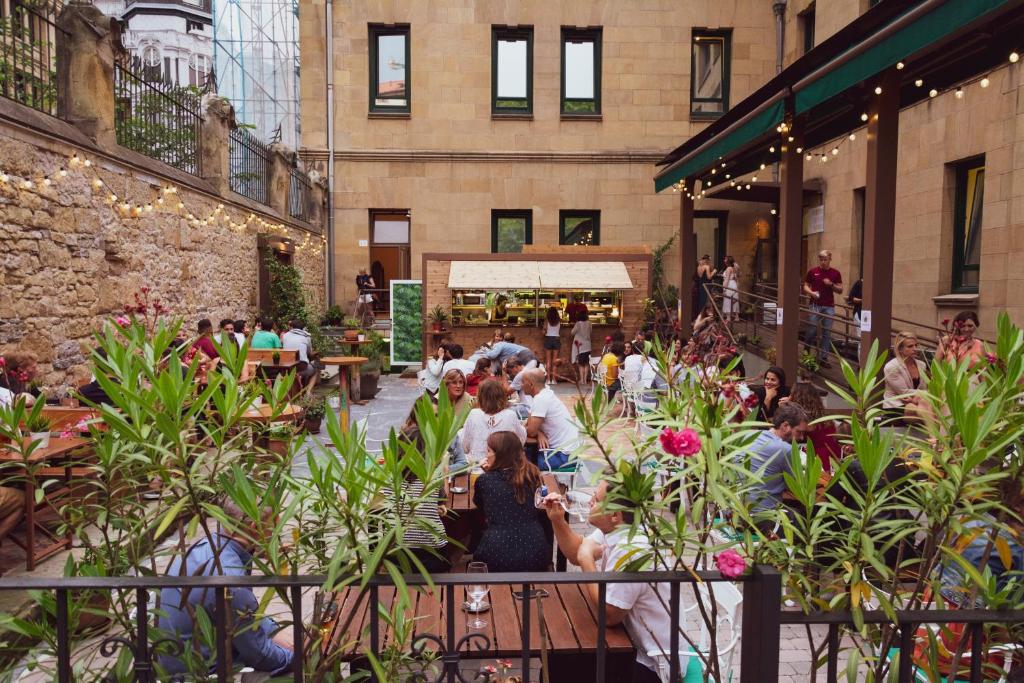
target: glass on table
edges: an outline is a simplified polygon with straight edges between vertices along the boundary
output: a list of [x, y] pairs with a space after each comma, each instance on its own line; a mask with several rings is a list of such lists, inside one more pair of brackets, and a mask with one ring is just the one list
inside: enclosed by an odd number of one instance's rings
[[[487, 626], [488, 622], [479, 616], [488, 607], [484, 601], [490, 591], [487, 583], [471, 583], [466, 586], [467, 610], [471, 615], [466, 627], [473, 629], [480, 629]], [[484, 574], [489, 571], [485, 562], [470, 562], [467, 567], [467, 574]]]

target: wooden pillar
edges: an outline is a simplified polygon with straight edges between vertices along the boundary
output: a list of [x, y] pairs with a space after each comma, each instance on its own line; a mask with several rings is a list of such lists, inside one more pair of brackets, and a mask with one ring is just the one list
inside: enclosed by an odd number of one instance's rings
[[798, 119], [793, 122], [788, 135], [794, 138], [792, 142], [783, 142], [781, 146], [780, 171], [779, 234], [778, 257], [778, 284], [776, 322], [776, 341], [777, 363], [784, 370], [791, 385], [796, 381], [798, 365], [799, 328], [800, 324], [799, 301], [803, 278], [801, 270], [802, 211], [803, 199], [803, 153], [796, 150], [803, 147], [802, 121]]
[[[681, 194], [680, 223], [679, 227], [680, 257], [681, 263], [679, 287], [679, 330], [685, 337], [689, 336], [692, 329], [693, 290], [692, 281], [696, 265], [696, 245], [694, 237], [694, 201], [684, 190]], [[692, 182], [687, 181], [686, 186], [688, 191], [692, 192], [694, 187]]]
[[880, 352], [889, 349], [891, 343], [893, 274], [894, 270], [894, 233], [899, 125], [899, 74], [894, 68], [882, 74], [879, 85], [882, 89], [881, 94], [872, 93], [868, 96], [867, 161], [865, 198], [863, 300], [861, 335], [861, 358], [863, 362], [873, 342], [877, 339]]

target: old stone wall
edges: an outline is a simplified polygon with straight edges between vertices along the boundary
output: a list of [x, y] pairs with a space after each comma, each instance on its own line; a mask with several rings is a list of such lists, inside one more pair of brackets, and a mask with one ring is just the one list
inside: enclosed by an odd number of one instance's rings
[[[293, 262], [302, 273], [308, 303], [318, 312], [324, 308], [324, 250], [318, 229], [289, 220], [238, 195], [219, 196], [203, 181], [126, 150], [100, 151], [64, 123], [7, 101], [0, 104], [0, 208], [0, 354], [19, 348], [35, 352], [40, 358], [40, 381], [49, 386], [77, 384], [90, 375], [84, 360], [92, 344], [91, 335], [105, 320], [117, 315], [143, 285], [192, 331], [198, 319], [244, 318], [252, 322], [258, 311], [258, 234], [288, 236], [296, 246]], [[122, 201], [141, 208], [136, 218], [119, 206]], [[18, 122], [8, 116], [14, 109], [22, 118]], [[75, 153], [90, 166], [71, 161]], [[189, 213], [200, 219], [198, 226], [188, 219]], [[111, 193], [118, 195], [118, 203], [109, 203]]]

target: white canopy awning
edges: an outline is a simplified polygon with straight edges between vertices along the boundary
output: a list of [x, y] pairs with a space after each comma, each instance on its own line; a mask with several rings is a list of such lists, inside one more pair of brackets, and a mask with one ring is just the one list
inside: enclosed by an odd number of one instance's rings
[[623, 262], [527, 261], [452, 261], [448, 283], [448, 288], [457, 290], [474, 289], [608, 289], [619, 290], [632, 289], [634, 285]]

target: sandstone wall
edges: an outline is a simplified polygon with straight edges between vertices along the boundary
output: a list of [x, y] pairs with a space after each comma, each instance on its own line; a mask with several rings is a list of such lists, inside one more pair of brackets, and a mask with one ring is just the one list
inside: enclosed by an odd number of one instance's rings
[[[10, 176], [8, 182], [0, 182], [0, 349], [0, 354], [15, 349], [29, 349], [40, 356], [40, 381], [49, 386], [75, 384], [90, 375], [85, 363], [93, 331], [106, 319], [119, 313], [144, 285], [176, 315], [183, 317], [190, 332], [199, 318], [244, 318], [252, 321], [257, 313], [258, 233], [286, 234], [286, 230], [260, 225], [260, 219], [275, 226], [285, 220], [268, 209], [237, 195], [218, 197], [203, 182], [124, 149], [118, 155], [102, 153], [86, 144], [70, 144], [77, 137], [70, 125], [4, 101], [2, 107], [17, 107], [21, 116], [51, 130], [32, 129], [0, 115], [0, 171]], [[302, 273], [308, 301], [317, 312], [324, 307], [324, 259], [320, 233], [288, 220], [287, 234], [299, 245], [293, 260]], [[154, 208], [137, 218], [125, 217], [107, 202], [108, 191], [92, 186], [97, 176], [123, 200], [143, 206], [151, 201]], [[163, 206], [156, 203], [162, 188], [172, 183], [179, 189], [175, 197], [187, 206], [180, 211], [170, 196]], [[218, 220], [193, 228], [183, 214], [206, 217], [222, 205]], [[91, 167], [69, 165], [74, 153], [91, 160]], [[68, 170], [67, 178], [58, 174], [62, 167]], [[41, 181], [52, 177], [49, 187]]]

